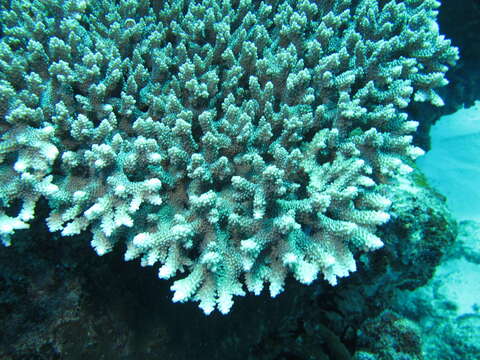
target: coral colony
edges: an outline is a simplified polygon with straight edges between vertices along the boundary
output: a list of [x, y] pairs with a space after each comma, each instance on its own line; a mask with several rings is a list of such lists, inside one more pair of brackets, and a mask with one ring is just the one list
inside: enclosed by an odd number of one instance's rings
[[55, 0], [32, 1], [14, 0], [0, 4], [1, 31], [0, 48], [0, 233], [3, 244], [10, 245], [13, 233], [29, 227], [41, 197], [48, 203], [46, 222], [48, 229], [65, 237], [83, 233], [100, 256], [119, 246], [125, 247], [125, 260], [140, 258], [142, 266], [158, 264], [160, 279], [173, 278], [173, 301], [195, 300], [207, 315], [215, 309], [228, 314], [235, 295], [259, 294], [267, 283], [272, 297], [281, 292], [288, 274], [306, 285], [320, 277], [333, 284], [357, 269], [353, 255], [382, 247], [376, 228], [389, 220], [389, 198], [380, 188], [413, 169], [408, 164], [424, 152], [410, 143], [418, 124], [407, 117], [405, 107], [412, 101], [427, 101], [439, 106], [444, 104], [434, 89], [448, 83], [443, 74], [458, 59], [457, 51], [439, 32], [436, 20], [438, 0], [349, 0], [301, 1], [206, 0], [191, 1], [103, 0], [97, 1]]

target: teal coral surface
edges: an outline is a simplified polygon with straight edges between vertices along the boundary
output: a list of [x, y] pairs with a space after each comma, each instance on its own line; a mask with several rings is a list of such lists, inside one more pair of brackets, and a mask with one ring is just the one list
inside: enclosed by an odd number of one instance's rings
[[332, 285], [356, 269], [355, 254], [383, 246], [375, 229], [389, 220], [389, 199], [380, 186], [412, 170], [408, 163], [424, 152], [410, 143], [418, 123], [409, 120], [404, 108], [412, 101], [428, 101], [437, 106], [444, 104], [434, 89], [448, 83], [443, 74], [458, 58], [457, 50], [439, 32], [436, 22], [437, 0], [237, 1], [131, 1], [28, 1], [14, 0], [0, 4], [0, 234], [4, 245], [10, 245], [13, 232], [29, 227], [40, 197], [49, 204], [48, 229], [68, 236], [90, 231], [92, 247], [102, 256], [119, 243], [125, 244], [125, 260], [140, 258], [142, 265], [159, 265], [159, 278], [175, 278], [173, 301], [198, 300], [203, 311], [229, 313], [235, 295], [244, 295], [246, 290], [259, 294], [267, 282], [272, 297], [282, 291], [288, 273], [307, 285], [322, 275]]

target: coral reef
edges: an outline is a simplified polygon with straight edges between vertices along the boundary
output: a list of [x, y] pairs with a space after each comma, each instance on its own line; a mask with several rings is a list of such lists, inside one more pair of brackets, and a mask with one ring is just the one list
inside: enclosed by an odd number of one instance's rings
[[443, 260], [436, 270], [435, 274], [427, 284], [412, 291], [400, 291], [392, 302], [392, 308], [403, 317], [415, 322], [420, 330], [422, 341], [422, 351], [427, 359], [436, 360], [461, 359], [469, 360], [478, 359], [480, 355], [480, 302], [480, 287], [478, 283], [478, 276], [480, 269], [480, 223], [473, 221], [461, 221], [459, 225], [459, 231], [454, 246], [450, 246]]
[[360, 344], [374, 350], [373, 354], [365, 351], [358, 351], [355, 355], [355, 360], [418, 360], [423, 359], [421, 345], [421, 334], [417, 325], [413, 322], [406, 319], [391, 311], [386, 310], [377, 317], [368, 321], [363, 328], [363, 332], [360, 337]]
[[383, 245], [376, 228], [389, 220], [390, 199], [380, 191], [381, 185], [412, 170], [408, 163], [423, 152], [410, 143], [418, 123], [410, 120], [403, 109], [413, 100], [444, 104], [434, 89], [447, 84], [444, 74], [457, 58], [457, 50], [440, 34], [435, 20], [439, 4], [436, 0], [380, 1], [375, 0], [299, 1], [162, 1], [34, 1], [13, 0], [0, 5], [0, 184], [0, 232], [3, 244], [9, 245], [15, 231], [29, 227], [40, 199], [47, 199], [49, 211], [46, 221], [51, 232], [59, 231], [64, 237], [90, 231], [92, 245], [100, 256], [110, 251], [119, 243], [125, 244], [125, 260], [140, 258], [142, 265], [159, 264], [159, 277], [167, 279], [183, 273], [172, 285], [173, 301], [196, 300], [207, 315], [217, 307], [223, 313], [229, 312], [235, 295], [245, 295], [245, 288], [258, 295], [268, 282], [271, 297], [281, 293], [288, 273], [307, 285], [321, 275], [331, 284], [356, 270], [355, 253], [377, 249]]
[[[334, 287], [319, 281], [307, 287], [289, 278], [284, 292], [273, 300], [266, 294], [248, 297], [237, 302], [227, 317], [215, 312], [206, 318], [193, 303], [175, 304], [169, 300], [169, 283], [156, 279], [154, 267], [141, 268], [134, 262], [125, 263], [122, 258], [122, 249], [118, 247], [103, 257], [96, 256], [86, 240], [91, 236], [86, 232], [64, 241], [60, 233], [51, 234], [40, 216], [32, 222], [31, 228], [14, 235], [14, 245], [0, 250], [0, 358], [16, 360], [27, 359], [82, 359], [86, 358], [196, 360], [245, 359], [253, 360], [290, 359], [306, 360], [314, 358], [349, 359], [344, 353], [377, 356], [383, 351], [377, 345], [380, 336], [385, 335], [382, 341], [394, 331], [372, 330], [381, 320], [380, 314], [391, 308], [398, 288], [412, 289], [426, 282], [433, 272], [442, 254], [451, 249], [456, 230], [443, 201], [427, 188], [419, 188], [406, 178], [403, 186], [396, 186], [389, 224], [381, 226], [381, 236], [385, 244], [379, 251], [363, 253], [359, 258], [359, 270]], [[393, 312], [413, 321], [418, 321], [414, 307], [401, 296]], [[420, 301], [419, 312], [427, 325], [431, 306]], [[393, 352], [409, 353], [409, 348], [390, 348]], [[427, 327], [421, 334], [432, 333]], [[449, 337], [453, 341], [456, 333], [452, 332]], [[422, 348], [427, 344], [422, 336]], [[444, 306], [432, 305], [439, 310]]]

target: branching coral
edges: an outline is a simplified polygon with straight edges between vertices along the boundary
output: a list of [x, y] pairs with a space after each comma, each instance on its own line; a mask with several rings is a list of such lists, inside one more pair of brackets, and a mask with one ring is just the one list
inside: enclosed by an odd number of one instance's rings
[[125, 259], [140, 258], [142, 265], [159, 264], [159, 277], [167, 279], [183, 273], [173, 284], [174, 301], [196, 300], [208, 315], [216, 306], [223, 313], [229, 312], [235, 295], [244, 295], [245, 289], [258, 295], [268, 282], [272, 297], [282, 291], [287, 273], [306, 285], [321, 275], [332, 284], [356, 269], [354, 253], [380, 248], [383, 242], [375, 235], [376, 227], [388, 221], [389, 200], [378, 191], [378, 185], [411, 170], [407, 161], [423, 153], [410, 143], [417, 124], [402, 111], [412, 100], [443, 104], [433, 88], [444, 85], [447, 66], [455, 64], [458, 54], [439, 33], [435, 20], [437, 0], [380, 1], [376, 0], [281, 1], [221, 0], [149, 2], [145, 0], [99, 1], [48, 0], [38, 1], [14, 0], [0, 7], [0, 109], [2, 141], [0, 147], [0, 235], [7, 246], [14, 231], [28, 227], [39, 197], [47, 198], [51, 213], [46, 220], [50, 230], [66, 236], [91, 231], [92, 245], [100, 256], [122, 241], [126, 244]]

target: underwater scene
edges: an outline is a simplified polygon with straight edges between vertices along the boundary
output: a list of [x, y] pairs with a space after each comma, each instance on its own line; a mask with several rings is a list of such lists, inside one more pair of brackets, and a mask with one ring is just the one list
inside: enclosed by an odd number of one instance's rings
[[0, 0], [0, 360], [439, 360], [480, 360], [480, 1], [471, 0]]

